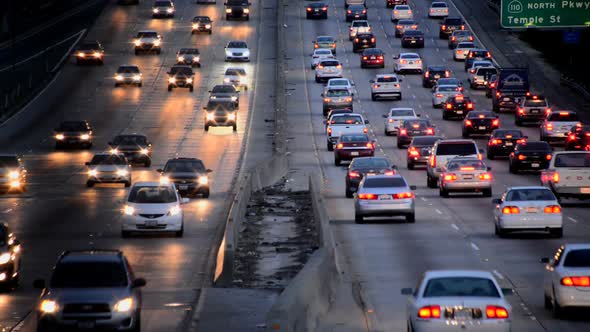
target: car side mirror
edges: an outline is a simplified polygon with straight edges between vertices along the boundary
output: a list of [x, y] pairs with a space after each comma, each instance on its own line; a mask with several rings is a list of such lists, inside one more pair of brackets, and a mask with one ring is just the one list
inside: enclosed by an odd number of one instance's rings
[[544, 257], [540, 259], [539, 262], [544, 264], [548, 264], [550, 263], [550, 259], [548, 257]]
[[503, 294], [503, 295], [508, 296], [514, 295], [514, 290], [511, 288], [503, 288], [501, 289]]
[[159, 173], [163, 173], [163, 169], [157, 169], [156, 171]]
[[190, 201], [190, 199], [185, 197], [183, 198], [181, 198], [181, 204], [188, 204]]
[[494, 204], [498, 204], [498, 205], [502, 203], [501, 199], [492, 199], [492, 203]]
[[410, 189], [412, 190], [416, 190], [417, 188], [418, 187], [414, 185], [410, 185]]
[[401, 290], [401, 294], [404, 295], [412, 295], [413, 293], [413, 292], [412, 288], [402, 288]]
[[387, 114], [383, 114], [382, 116], [383, 118], [387, 118], [389, 116]]
[[45, 280], [41, 279], [35, 279], [33, 283], [33, 287], [37, 289], [44, 289], [45, 287]]
[[146, 286], [147, 283], [145, 279], [143, 278], [136, 278], [132, 283], [132, 288], [138, 288]]
[[369, 120], [364, 120], [365, 125], [366, 124], [369, 124]]
[[88, 166], [90, 165], [90, 162], [85, 162], [85, 165]]

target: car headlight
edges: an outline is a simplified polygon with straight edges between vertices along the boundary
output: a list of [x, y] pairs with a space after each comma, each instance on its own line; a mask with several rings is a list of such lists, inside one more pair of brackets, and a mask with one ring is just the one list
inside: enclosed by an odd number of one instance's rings
[[250, 51], [249, 50], [245, 50], [243, 53], [244, 55], [248, 57], [249, 55], [250, 57]]
[[109, 153], [114, 154], [118, 154], [118, 149], [116, 148], [111, 148], [109, 151]]
[[11, 260], [11, 254], [9, 253], [4, 253], [0, 255], [0, 265], [3, 265], [7, 263]]
[[198, 179], [198, 184], [200, 185], [204, 185], [208, 184], [208, 177], [206, 176], [199, 176]]
[[123, 211], [125, 215], [127, 215], [131, 216], [135, 214], [135, 208], [131, 206], [127, 205], [125, 205]]
[[240, 80], [240, 84], [246, 84], [247, 82], [247, 78], [245, 77], [240, 77], [239, 82]]
[[56, 134], [55, 137], [55, 139], [60, 140], [62, 140], [66, 137], [62, 134]]
[[217, 97], [213, 95], [214, 96], [210, 96], [210, 99], [214, 99], [212, 100], [217, 99]]
[[170, 77], [168, 80], [169, 83], [175, 83], [176, 81], [177, 80], [173, 77]]
[[228, 13], [232, 13], [232, 9], [230, 8], [226, 8], [225, 12]]
[[165, 176], [161, 176], [160, 181], [161, 184], [169, 184], [170, 182], [170, 181], [169, 177]]
[[214, 118], [214, 113], [207, 113], [206, 115], [206, 119], [208, 120], [212, 120], [210, 121], [214, 120], [215, 116]]
[[96, 169], [92, 169], [88, 171], [88, 175], [92, 177], [94, 177], [98, 175], [98, 171]]
[[94, 52], [93, 55], [95, 58], [99, 58], [103, 55], [99, 52]]
[[129, 172], [127, 171], [129, 170], [123, 169], [118, 169], [120, 170], [116, 170], [118, 171], [116, 172], [118, 176], [127, 176]]
[[114, 309], [116, 312], [120, 312], [120, 313], [129, 311], [133, 308], [133, 304], [134, 304], [133, 298], [129, 297], [119, 301], [115, 304]]
[[227, 56], [232, 56], [232, 52], [228, 50], [225, 50], [226, 57]]
[[156, 46], [160, 46], [161, 44], [161, 40], [158, 39], [154, 41], [154, 45]]
[[168, 212], [169, 217], [170, 216], [174, 216], [180, 214], [181, 210], [180, 206], [176, 205], [176, 206], [171, 207]]
[[57, 312], [59, 307], [56, 301], [46, 299], [42, 301], [39, 308], [42, 313], [48, 314], [52, 314]]
[[206, 24], [205, 27], [206, 29], [210, 29], [211, 27], [211, 25], [210, 24]]
[[229, 83], [230, 82], [230, 78], [226, 77], [225, 77], [223, 81], [225, 82], [223, 83]]
[[185, 60], [186, 59], [182, 56], [179, 56], [177, 59], [178, 62], [181, 62]]
[[192, 27], [192, 29], [198, 29], [198, 24], [193, 24]]
[[12, 179], [18, 179], [20, 175], [19, 171], [12, 171], [10, 172], [9, 173], [9, 178]]
[[193, 57], [192, 61], [195, 62], [199, 62], [200, 61], [200, 57], [198, 56], [194, 57]]
[[115, 78], [115, 80], [119, 81], [123, 80], [123, 76], [121, 75], [116, 75]]
[[149, 154], [149, 149], [145, 148], [141, 148], [140, 151], [140, 153], [145, 155]]
[[85, 57], [85, 53], [83, 52], [78, 52], [77, 55], [79, 57]]
[[167, 13], [173, 13], [174, 11], [174, 9], [172, 8], [168, 8], [167, 11]]
[[229, 113], [228, 116], [228, 120], [235, 121], [236, 119], [236, 114], [234, 113]]
[[141, 75], [134, 75], [133, 78], [135, 81], [140, 81], [141, 79]]
[[153, 13], [158, 13], [159, 11], [159, 9], [157, 8], [153, 8]]
[[187, 78], [186, 81], [188, 83], [192, 83], [193, 81], [193, 79], [191, 78]]
[[141, 40], [135, 40], [134, 43], [135, 46], [141, 46], [142, 44]]
[[249, 14], [248, 13], [250, 12], [249, 8], [245, 8], [243, 11], [243, 13]]
[[88, 134], [82, 134], [81, 137], [82, 140], [88, 140], [90, 137], [90, 135]]
[[233, 101], [237, 101], [237, 97], [236, 96], [232, 96], [231, 99]]

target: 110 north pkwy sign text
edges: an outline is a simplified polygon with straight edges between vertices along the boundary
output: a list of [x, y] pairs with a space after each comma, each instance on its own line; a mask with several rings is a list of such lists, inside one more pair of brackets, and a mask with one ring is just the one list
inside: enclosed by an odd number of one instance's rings
[[590, 0], [501, 0], [501, 23], [502, 27], [507, 28], [546, 27], [548, 28], [571, 27], [586, 27], [590, 26]]

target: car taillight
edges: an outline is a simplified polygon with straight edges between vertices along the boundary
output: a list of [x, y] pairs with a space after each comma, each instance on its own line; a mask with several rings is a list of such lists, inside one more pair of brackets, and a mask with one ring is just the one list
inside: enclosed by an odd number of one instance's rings
[[524, 109], [522, 108], [518, 108], [518, 114], [522, 115], [523, 113], [524, 115]]
[[553, 214], [561, 213], [561, 207], [557, 205], [553, 205], [549, 206], [546, 206], [544, 209], [544, 213]]
[[442, 25], [441, 28], [442, 30], [446, 30], [446, 25]]
[[493, 126], [499, 126], [499, 119], [495, 119], [497, 120], [493, 120], [492, 123]]
[[355, 42], [359, 43], [357, 42], [359, 42], [359, 38], [355, 38]]
[[465, 25], [462, 25], [461, 28], [461, 30], [465, 30]]
[[363, 10], [362, 13], [365, 14], [368, 12], [365, 10]]
[[446, 109], [452, 109], [452, 104], [448, 103], [444, 106], [446, 106]]
[[473, 107], [473, 103], [467, 103], [467, 107], [468, 109], [472, 109]]
[[456, 38], [454, 35], [452, 38], [451, 36], [451, 40], [453, 43], [456, 39]]
[[318, 69], [322, 69], [325, 67], [322, 65], [318, 65], [317, 67]]
[[413, 198], [414, 196], [413, 192], [404, 192], [402, 193], [397, 193], [392, 195], [393, 198], [396, 199], [406, 199]]
[[430, 306], [425, 306], [419, 309], [418, 312], [418, 317], [424, 319], [436, 318], [440, 318], [441, 312], [440, 306], [436, 305], [432, 305]]
[[324, 98], [324, 102], [329, 102], [332, 100], [329, 98]]
[[327, 7], [323, 7], [322, 9], [323, 11], [327, 11]]
[[491, 53], [490, 52], [486, 52], [486, 56], [487, 58], [491, 58]]
[[447, 174], [444, 174], [443, 179], [443, 180], [448, 182], [453, 181], [454, 181], [458, 178], [457, 177], [455, 174], [451, 173]]
[[342, 65], [340, 64], [335, 67], [338, 69], [342, 69]]
[[430, 72], [428, 71], [426, 71], [424, 75], [425, 78], [428, 78], [430, 76]]
[[345, 146], [341, 143], [340, 143], [336, 145], [336, 149], [340, 149], [344, 147]]
[[526, 143], [526, 139], [522, 138], [524, 139], [520, 139], [516, 140], [517, 145], [518, 144], [522, 143]]
[[311, 12], [311, 8], [308, 7], [306, 10], [309, 12]]
[[327, 130], [328, 135], [331, 136], [332, 132], [332, 128], [329, 127]]
[[590, 277], [586, 276], [569, 276], [561, 279], [561, 285], [571, 287], [590, 287]]
[[503, 214], [519, 214], [520, 212], [519, 208], [515, 206], [507, 206], [503, 208], [502, 211]]
[[450, 72], [449, 71], [445, 71], [445, 77], [448, 77], [446, 78], [450, 77]]
[[363, 56], [362, 59], [364, 60], [368, 60], [368, 57], [367, 56]]
[[350, 171], [348, 175], [351, 178], [356, 178], [360, 177], [360, 173], [354, 171]]
[[363, 133], [368, 133], [368, 128], [365, 127], [363, 130]]
[[548, 114], [552, 111], [551, 108], [547, 108], [545, 111], [546, 114]]
[[371, 38], [371, 42], [374, 43], [375, 42], [375, 38]]
[[572, 134], [573, 135], [569, 135], [568, 138], [568, 140], [575, 140], [576, 138], [576, 136]]
[[369, 142], [366, 146], [370, 149], [374, 149], [376, 147], [372, 144], [374, 143]]
[[491, 145], [498, 145], [502, 143], [502, 140], [498, 139], [492, 139], [490, 142]]
[[500, 306], [490, 305], [486, 307], [486, 317], [489, 319], [507, 319], [509, 316], [508, 311], [504, 308]]
[[558, 183], [560, 181], [560, 177], [559, 173], [555, 172], [556, 173], [553, 173], [552, 179], [554, 183]]
[[389, 123], [393, 123], [394, 121], [395, 120], [391, 118], [389, 119], [388, 120]]
[[352, 97], [347, 97], [346, 99], [345, 97], [345, 102], [352, 102]]
[[526, 158], [526, 156], [522, 155], [518, 155], [518, 160], [525, 160]]
[[470, 69], [469, 72], [473, 74], [474, 72], [475, 74], [475, 69]]
[[480, 180], [490, 180], [492, 179], [492, 175], [489, 173], [482, 173], [484, 174], [480, 174], [479, 177]]
[[436, 98], [442, 98], [443, 96], [443, 94], [439, 93], [437, 93], [436, 96]]
[[546, 160], [551, 160], [552, 159], [552, 155], [551, 154], [547, 154], [546, 156]]
[[400, 64], [405, 64], [406, 62], [406, 60], [402, 59], [400, 60]]
[[394, 10], [394, 15], [398, 15], [396, 14], [400, 13], [396, 10]]
[[546, 130], [551, 131], [553, 130], [553, 124], [551, 123], [547, 123], [545, 127], [546, 127]]
[[377, 198], [378, 196], [374, 194], [361, 194], [363, 193], [357, 195], [358, 199], [363, 200], [377, 200]]
[[428, 135], [434, 135], [434, 130], [431, 128], [427, 128], [426, 133]]
[[352, 11], [350, 10], [347, 11], [348, 14], [352, 14]]
[[469, 40], [472, 41], [474, 40], [474, 37], [473, 36], [469, 36]]
[[472, 126], [472, 122], [469, 120], [465, 120], [465, 125], [468, 126]]
[[477, 157], [479, 160], [483, 160], [483, 156], [480, 152], [479, 154], [478, 152]]
[[378, 58], [377, 56], [378, 60], [382, 60], [385, 58], [382, 56], [378, 56]]
[[405, 129], [401, 129], [400, 132], [401, 135], [406, 135], [407, 134], [407, 130]]
[[495, 83], [494, 82], [490, 82], [489, 84], [490, 88], [494, 88], [495, 87]]

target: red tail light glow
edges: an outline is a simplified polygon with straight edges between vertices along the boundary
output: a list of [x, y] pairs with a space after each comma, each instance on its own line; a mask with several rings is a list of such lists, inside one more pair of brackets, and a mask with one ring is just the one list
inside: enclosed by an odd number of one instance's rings
[[441, 28], [441, 30], [446, 30], [446, 25], [442, 25]]
[[418, 150], [417, 150], [413, 147], [411, 147], [408, 151], [409, 155], [415, 157], [421, 156], [420, 155], [420, 154]]
[[426, 133], [428, 135], [432, 135], [434, 134], [434, 130], [431, 128], [427, 128]]
[[486, 307], [486, 317], [489, 319], [507, 319], [509, 315], [507, 310], [505, 308], [498, 306], [490, 305]]
[[401, 129], [400, 132], [401, 135], [406, 135], [407, 134], [407, 130], [405, 129]]
[[473, 103], [467, 103], [467, 107], [468, 109], [472, 109], [473, 107]]
[[520, 212], [519, 208], [515, 206], [507, 206], [503, 208], [502, 211], [503, 214], [519, 214]]
[[563, 286], [576, 287], [590, 287], [590, 277], [586, 276], [569, 276], [561, 279], [561, 283]]
[[395, 199], [406, 199], [413, 198], [414, 196], [413, 192], [405, 192], [401, 193], [394, 194], [391, 196]]
[[560, 206], [556, 205], [552, 205], [550, 206], [546, 206], [544, 209], [544, 213], [553, 214], [561, 213], [561, 209]]
[[436, 159], [434, 155], [433, 155], [431, 156], [430, 157], [430, 166], [432, 167], [436, 167]]
[[439, 93], [437, 93], [436, 96], [436, 98], [442, 98], [443, 96], [443, 94]]
[[525, 160], [526, 158], [526, 156], [522, 155], [518, 155], [518, 160]]
[[469, 120], [465, 120], [465, 125], [468, 126], [472, 126], [472, 122]]
[[443, 179], [443, 180], [448, 182], [455, 181], [457, 178], [458, 177], [454, 174], [450, 173], [448, 174], [444, 174]]
[[425, 78], [428, 78], [430, 76], [430, 72], [428, 71], [426, 71], [424, 75]]
[[490, 180], [492, 179], [492, 175], [489, 173], [482, 173], [484, 174], [480, 174], [479, 177], [480, 180]]
[[355, 171], [350, 171], [348, 175], [351, 178], [356, 178], [360, 177], [360, 173], [359, 173]]
[[523, 113], [524, 115], [524, 109], [522, 108], [518, 108], [518, 114], [522, 115]]
[[454, 36], [453, 37], [452, 35], [451, 40], [453, 43], [456, 39], [456, 37]]
[[366, 127], [363, 129], [363, 133], [368, 133], [368, 129]]
[[358, 194], [358, 199], [363, 200], [377, 200], [378, 196], [374, 194], [364, 194], [360, 193], [362, 194]]
[[328, 135], [331, 136], [332, 132], [332, 128], [329, 127], [327, 130]]
[[347, 11], [348, 14], [352, 14], [352, 11], [350, 10]]
[[371, 148], [373, 149], [374, 147], [373, 143], [370, 142], [366, 144], [366, 147]]
[[502, 141], [498, 139], [494, 139], [490, 140], [489, 144], [492, 145], [497, 145], [502, 143]]
[[309, 12], [311, 12], [312, 9], [308, 7], [306, 10]]
[[551, 123], [547, 123], [545, 127], [546, 127], [546, 130], [551, 131], [553, 130], [553, 124]]
[[497, 119], [495, 120], [492, 121], [492, 126], [499, 126], [499, 119]]
[[452, 109], [452, 104], [448, 103], [446, 105], [446, 109]]
[[546, 156], [546, 160], [551, 160], [552, 159], [552, 155], [551, 154], [547, 154]]
[[427, 306], [423, 307], [418, 310], [418, 317], [421, 318], [425, 319], [434, 318], [440, 318], [441, 312], [440, 306], [436, 305], [431, 305], [433, 306]]

